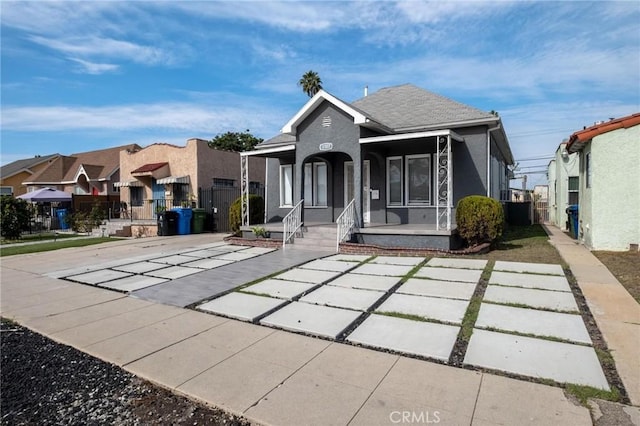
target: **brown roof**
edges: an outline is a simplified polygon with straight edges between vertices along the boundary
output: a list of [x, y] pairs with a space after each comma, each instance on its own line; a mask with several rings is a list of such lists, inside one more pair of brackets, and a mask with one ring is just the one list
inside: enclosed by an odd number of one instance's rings
[[28, 179], [28, 183], [47, 183], [72, 182], [82, 165], [90, 180], [106, 179], [119, 168], [119, 155], [121, 150], [138, 150], [142, 148], [136, 144], [131, 144], [122, 146], [100, 150], [86, 152], [73, 154], [70, 156], [61, 156], [52, 162], [49, 166], [36, 175]]
[[567, 144], [567, 150], [570, 152], [576, 152], [582, 150], [586, 143], [590, 141], [595, 137], [608, 132], [619, 129], [632, 127], [640, 124], [640, 113], [636, 113], [628, 116], [595, 125], [576, 132], [572, 134]]
[[160, 163], [154, 163], [146, 164], [130, 172], [131, 174], [136, 173], [151, 172], [157, 170], [166, 165], [168, 165], [168, 162], [162, 162]]

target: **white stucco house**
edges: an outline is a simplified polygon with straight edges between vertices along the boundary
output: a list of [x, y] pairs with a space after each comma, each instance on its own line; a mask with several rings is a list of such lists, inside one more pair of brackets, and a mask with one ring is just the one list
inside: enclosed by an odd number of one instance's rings
[[564, 141], [559, 146], [555, 153], [555, 157], [550, 162], [548, 166], [549, 208], [549, 222], [563, 230], [568, 230], [567, 225], [568, 218], [566, 210], [569, 205], [579, 204], [579, 157], [578, 153], [569, 153], [566, 147], [568, 142]]
[[572, 153], [579, 153], [579, 174], [580, 178], [579, 201], [579, 239], [591, 250], [609, 250], [614, 251], [637, 250], [640, 243], [640, 112], [632, 115], [597, 124], [574, 133], [567, 144], [567, 152]]

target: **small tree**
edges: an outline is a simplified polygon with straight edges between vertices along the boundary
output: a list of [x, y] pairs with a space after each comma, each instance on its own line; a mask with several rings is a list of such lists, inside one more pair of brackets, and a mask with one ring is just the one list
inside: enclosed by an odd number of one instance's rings
[[220, 150], [240, 152], [252, 150], [255, 146], [263, 141], [263, 139], [253, 136], [248, 129], [243, 132], [231, 132], [229, 131], [225, 133], [216, 135], [208, 144], [211, 148]]
[[26, 201], [9, 196], [1, 196], [0, 199], [1, 208], [0, 221], [0, 234], [7, 239], [20, 239], [22, 231], [28, 229], [30, 217], [30, 212]]
[[[252, 224], [262, 223], [264, 218], [264, 199], [260, 196], [253, 194], [249, 194], [249, 223]], [[242, 197], [238, 197], [229, 208], [229, 223], [231, 230], [234, 234], [238, 232], [242, 223], [241, 202]]]
[[467, 243], [471, 247], [484, 243], [492, 243], [503, 234], [504, 214], [502, 205], [498, 201], [488, 197], [482, 196], [469, 196], [461, 199], [458, 203], [456, 211], [456, 218], [457, 228], [460, 235]]

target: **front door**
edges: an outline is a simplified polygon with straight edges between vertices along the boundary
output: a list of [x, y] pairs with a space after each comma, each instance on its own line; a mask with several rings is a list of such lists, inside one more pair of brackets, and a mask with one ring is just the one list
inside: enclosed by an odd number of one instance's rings
[[[363, 188], [362, 192], [363, 202], [363, 223], [370, 223], [370, 173], [369, 160], [363, 160], [363, 180], [362, 184]], [[346, 206], [353, 199], [355, 194], [353, 162], [349, 161], [344, 163], [344, 205]]]

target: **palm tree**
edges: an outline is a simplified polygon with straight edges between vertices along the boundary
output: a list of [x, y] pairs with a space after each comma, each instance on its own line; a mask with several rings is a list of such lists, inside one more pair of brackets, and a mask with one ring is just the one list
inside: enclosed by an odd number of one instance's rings
[[317, 72], [310, 70], [308, 72], [304, 73], [300, 80], [299, 79], [298, 85], [302, 87], [302, 89], [309, 97], [313, 97], [319, 90], [322, 90], [322, 82]]

